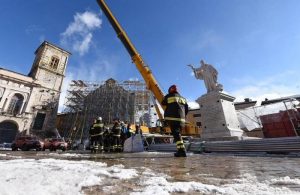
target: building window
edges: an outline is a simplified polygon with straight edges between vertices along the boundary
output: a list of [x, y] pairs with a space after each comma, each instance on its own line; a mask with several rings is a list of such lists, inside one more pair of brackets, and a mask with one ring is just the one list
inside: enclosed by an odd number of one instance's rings
[[33, 127], [32, 128], [32, 129], [37, 130], [41, 130], [43, 127], [46, 115], [47, 114], [41, 113], [37, 113], [34, 123]]
[[51, 68], [56, 70], [58, 67], [59, 62], [59, 58], [54, 56], [51, 58], [50, 66]]
[[10, 114], [16, 115], [19, 114], [20, 111], [23, 104], [24, 98], [21, 94], [16, 94], [12, 97], [7, 110], [7, 113]]

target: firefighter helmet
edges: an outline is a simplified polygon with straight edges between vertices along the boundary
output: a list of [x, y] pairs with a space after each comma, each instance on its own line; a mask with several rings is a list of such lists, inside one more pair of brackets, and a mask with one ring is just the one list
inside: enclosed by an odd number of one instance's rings
[[173, 93], [177, 92], [177, 86], [175, 85], [171, 85], [168, 90], [168, 93]]

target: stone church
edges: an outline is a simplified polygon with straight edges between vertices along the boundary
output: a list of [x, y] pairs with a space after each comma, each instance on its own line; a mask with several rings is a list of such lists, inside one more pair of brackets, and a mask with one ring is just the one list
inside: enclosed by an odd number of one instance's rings
[[70, 54], [69, 52], [46, 41], [44, 41], [37, 49], [35, 52], [35, 58], [31, 69], [28, 75], [25, 75], [4, 69], [0, 67], [0, 143], [6, 142], [10, 144], [18, 133], [27, 134], [35, 134], [40, 136], [44, 136], [48, 133], [55, 133], [55, 122], [58, 108], [59, 98], [68, 60]]

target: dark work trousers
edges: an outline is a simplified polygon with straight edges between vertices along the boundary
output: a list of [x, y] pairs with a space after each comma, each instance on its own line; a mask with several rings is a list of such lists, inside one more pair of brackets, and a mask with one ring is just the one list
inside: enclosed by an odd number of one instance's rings
[[120, 136], [119, 134], [114, 134], [113, 137], [113, 143], [114, 143], [113, 147], [113, 151], [121, 151], [122, 148]]
[[98, 150], [103, 150], [104, 148], [104, 143], [103, 134], [99, 134], [101, 135], [97, 135], [96, 137], [98, 145], [99, 145]]
[[176, 143], [177, 147], [177, 149], [180, 149], [185, 150], [185, 148], [183, 144], [183, 141], [181, 136], [181, 132], [184, 124], [182, 122], [178, 121], [174, 121], [168, 120], [167, 123], [170, 127], [171, 128], [171, 132], [174, 138], [174, 143]]
[[97, 141], [96, 136], [91, 136], [90, 140], [90, 144], [91, 148], [93, 148], [94, 149], [97, 144]]
[[113, 144], [112, 141], [112, 135], [110, 133], [106, 132], [105, 131], [103, 136], [104, 140], [104, 150], [108, 152], [112, 150], [112, 148], [111, 148]]

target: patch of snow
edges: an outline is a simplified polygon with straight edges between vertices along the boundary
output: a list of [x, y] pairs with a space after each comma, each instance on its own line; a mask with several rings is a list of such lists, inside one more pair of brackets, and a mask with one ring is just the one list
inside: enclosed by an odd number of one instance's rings
[[139, 176], [138, 175], [137, 172], [133, 169], [129, 170], [131, 169], [125, 169], [123, 165], [115, 165], [113, 166], [108, 168], [108, 170], [110, 173], [112, 178], [121, 179], [129, 179], [135, 177]]
[[232, 183], [222, 185], [218, 186], [209, 184], [205, 184], [198, 182], [190, 181], [192, 182], [172, 182], [163, 176], [152, 176], [148, 173], [144, 175], [147, 175], [151, 177], [143, 177], [141, 180], [139, 185], [145, 187], [135, 192], [132, 192], [131, 195], [143, 195], [160, 194], [164, 195], [170, 194], [175, 192], [180, 193], [194, 192], [198, 192], [202, 194], [222, 194], [235, 195], [244, 194], [248, 195], [257, 194], [273, 195], [292, 194], [300, 194], [300, 191], [293, 191], [289, 188], [284, 186], [274, 186], [274, 184], [278, 184], [278, 182], [288, 184], [298, 184], [299, 179], [292, 179], [288, 177], [273, 179], [271, 181], [267, 180], [262, 182], [258, 181], [256, 177], [249, 174], [242, 175], [242, 179], [236, 179], [231, 181]]
[[134, 192], [130, 194], [133, 195], [138, 195], [143, 194], [141, 195], [161, 194], [159, 195], [169, 194], [173, 192], [186, 193], [190, 191], [198, 191], [206, 194], [209, 193], [216, 193], [223, 194], [225, 191], [218, 187], [213, 185], [204, 184], [197, 182], [168, 182], [166, 178], [159, 176], [160, 177], [155, 177], [145, 178], [145, 180], [141, 181], [140, 185], [145, 186], [145, 188], [138, 192]]
[[300, 179], [292, 179], [288, 176], [280, 178], [277, 178], [271, 179], [270, 184], [275, 185], [296, 185], [300, 186]]
[[[162, 195], [166, 194], [195, 192], [201, 194], [226, 194], [235, 195], [244, 194], [248, 195], [257, 194], [273, 195], [280, 194], [299, 194], [300, 179], [292, 178], [288, 176], [268, 179], [260, 181], [255, 175], [247, 174], [240, 175], [238, 179], [226, 179], [226, 184], [223, 183], [224, 179], [211, 177], [208, 183], [203, 183], [196, 181], [174, 181], [172, 177], [161, 172], [156, 172], [147, 167], [139, 167], [138, 170], [125, 168], [125, 165], [119, 164], [108, 167], [106, 163], [83, 160], [79, 161], [69, 160], [47, 159], [27, 159], [0, 160], [0, 171], [2, 176], [0, 178], [0, 194], [12, 195], [16, 194], [20, 195], [35, 194], [57, 194], [72, 195], [83, 194], [82, 188], [93, 186], [101, 186], [104, 193], [110, 194], [118, 191], [118, 183], [125, 181], [130, 183], [131, 179], [134, 183], [138, 178], [138, 182], [134, 184], [132, 195], [148, 195], [157, 194]], [[120, 181], [113, 184], [107, 185], [107, 181], [113, 180]], [[198, 176], [211, 176], [204, 174]]]
[[73, 161], [67, 160], [45, 159], [36, 160], [32, 159], [15, 159], [13, 160], [0, 160], [0, 171], [2, 176], [0, 178], [0, 194], [14, 195], [15, 194], [21, 195], [34, 194], [67, 194], [73, 195], [82, 193], [81, 188], [91, 186], [100, 185], [102, 181], [108, 178], [130, 179], [131, 178], [137, 176], [135, 169], [126, 169], [121, 166], [116, 166], [108, 167], [105, 163], [89, 161]]

